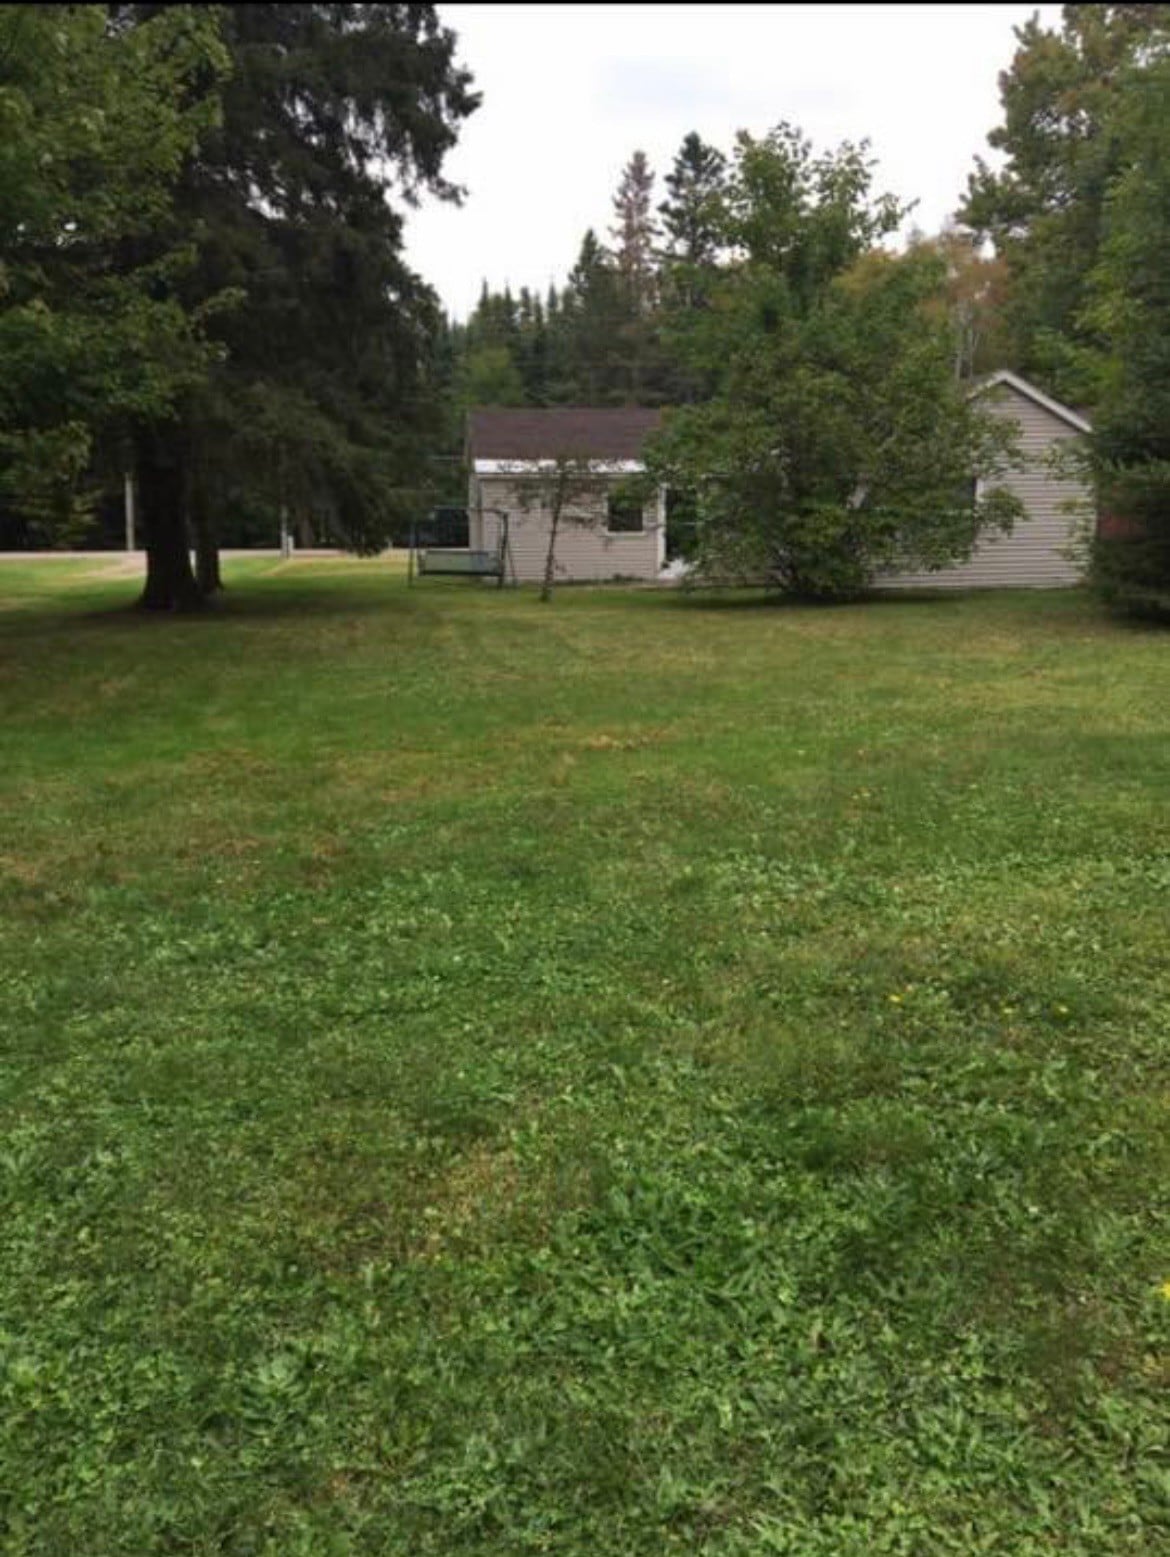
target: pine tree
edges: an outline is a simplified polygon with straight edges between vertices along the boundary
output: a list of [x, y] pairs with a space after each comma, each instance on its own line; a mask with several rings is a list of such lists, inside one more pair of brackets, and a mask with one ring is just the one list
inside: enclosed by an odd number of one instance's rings
[[612, 258], [601, 244], [592, 228], [584, 234], [579, 256], [562, 295], [562, 321], [568, 382], [562, 387], [566, 401], [595, 405], [611, 404], [621, 400], [621, 368], [615, 361], [613, 346], [621, 314], [617, 272]]
[[690, 348], [691, 335], [718, 279], [726, 223], [727, 161], [721, 152], [703, 142], [695, 131], [685, 136], [665, 182], [669, 197], [659, 205], [666, 241], [662, 251], [662, 314], [661, 329], [668, 398], [690, 404], [709, 396], [715, 381]]
[[567, 404], [578, 398], [573, 392], [573, 377], [570, 365], [570, 345], [568, 312], [555, 285], [550, 284], [545, 299], [546, 339], [546, 398], [548, 404]]
[[659, 299], [656, 253], [657, 226], [653, 216], [652, 199], [654, 176], [642, 151], [635, 151], [623, 173], [613, 204], [617, 220], [611, 230], [615, 241], [615, 260], [619, 314], [613, 339], [618, 394], [626, 402], [641, 403], [659, 399], [655, 381], [661, 377], [655, 314]]
[[517, 363], [524, 387], [526, 403], [541, 405], [547, 402], [547, 334], [542, 303], [538, 295], [533, 294], [527, 286], [520, 290], [518, 305], [518, 332]]
[[654, 177], [643, 151], [636, 150], [625, 168], [613, 203], [616, 220], [610, 231], [615, 243], [615, 256], [623, 300], [631, 316], [642, 319], [651, 311], [655, 300], [655, 243], [657, 228], [652, 212], [652, 196]]
[[1092, 578], [1107, 601], [1124, 610], [1170, 623], [1170, 285], [1170, 122], [1165, 109], [1170, 96], [1170, 53], [1131, 70], [1121, 82], [1123, 99], [1113, 123], [1126, 170], [1112, 184], [1106, 203], [1107, 228], [1100, 259], [1090, 279], [1092, 324], [1106, 342], [1107, 362], [1089, 444], [1103, 522], [1094, 543]]
[[215, 360], [200, 313], [184, 306], [176, 289], [190, 268], [188, 236], [175, 211], [180, 171], [219, 114], [219, 85], [229, 63], [215, 9], [180, 5], [161, 8], [147, 26], [115, 26], [105, 5], [59, 7], [25, 5], [0, 11], [0, 404], [0, 498], [43, 543], [77, 539], [87, 526], [96, 460], [122, 467], [133, 429], [163, 426]]
[[664, 181], [670, 196], [657, 207], [667, 238], [663, 256], [671, 262], [697, 268], [715, 265], [720, 247], [722, 199], [726, 174], [726, 159], [717, 149], [704, 143], [696, 132], [690, 132], [685, 138]]
[[[274, 529], [277, 509], [317, 510], [355, 550], [377, 548], [426, 486], [426, 442], [442, 434], [443, 400], [433, 358], [440, 318], [435, 294], [403, 261], [403, 217], [387, 198], [393, 187], [458, 197], [440, 170], [462, 119], [477, 106], [468, 75], [454, 62], [455, 36], [440, 26], [432, 6], [272, 4], [222, 7], [223, 34], [231, 59], [220, 128], [207, 136], [180, 181], [176, 206], [197, 247], [197, 269], [182, 290], [185, 303], [196, 308], [227, 286], [243, 291], [244, 304], [210, 322], [226, 358], [203, 392], [190, 396], [173, 427], [138, 442], [149, 565], [143, 605], [169, 609], [190, 592], [182, 568], [188, 529], [195, 532], [203, 591], [216, 585], [215, 518], [232, 502], [267, 508]], [[142, 23], [159, 7], [125, 7], [129, 20]]]
[[1059, 28], [1049, 30], [1036, 15], [1015, 31], [1018, 45], [1011, 67], [998, 78], [1004, 121], [989, 133], [988, 143], [1003, 155], [1002, 166], [993, 170], [979, 157], [958, 217], [980, 237], [990, 237], [1008, 269], [1007, 321], [1013, 340], [1014, 365], [1072, 404], [1093, 402], [1107, 342], [1087, 311], [1091, 276], [1106, 237], [1108, 192], [1126, 163], [1126, 142], [1118, 133], [1117, 110], [1128, 69], [1164, 51], [1170, 43], [1170, 10], [1164, 4], [1080, 5], [1065, 5]]

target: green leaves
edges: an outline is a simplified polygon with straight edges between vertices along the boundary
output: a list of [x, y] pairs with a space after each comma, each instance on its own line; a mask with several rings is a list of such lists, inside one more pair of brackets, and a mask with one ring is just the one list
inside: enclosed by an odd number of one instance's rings
[[1168, 45], [1167, 11], [1158, 5], [1065, 6], [1059, 27], [1045, 28], [1036, 16], [1015, 31], [1019, 45], [1010, 69], [999, 76], [1003, 119], [987, 139], [1007, 157], [994, 172], [979, 158], [960, 216], [979, 236], [989, 236], [1007, 265], [1010, 284], [1004, 306], [1011, 364], [1048, 387], [1070, 405], [1094, 403], [1102, 353], [1109, 346], [1100, 305], [1093, 305], [1094, 275], [1110, 231], [1110, 188], [1133, 165], [1134, 151], [1124, 128], [1128, 100]]
[[[150, 601], [162, 608], [199, 595], [179, 563], [190, 522], [201, 556], [200, 581], [213, 579], [214, 514], [228, 503], [275, 523], [281, 506], [314, 516], [359, 550], [376, 548], [422, 499], [426, 442], [441, 414], [430, 365], [438, 319], [435, 297], [402, 261], [402, 217], [387, 198], [394, 186], [408, 200], [422, 187], [449, 199], [459, 194], [440, 174], [443, 158], [477, 99], [431, 6], [144, 6], [10, 7], [0, 19], [0, 53], [9, 68], [0, 92], [0, 452], [5, 500], [49, 543], [74, 536], [84, 496], [65, 457], [38, 468], [63, 428], [83, 427], [95, 463], [124, 465], [130, 445], [137, 451], [142, 526], [151, 560]], [[257, 400], [266, 414], [249, 424]]]
[[180, 395], [201, 379], [211, 358], [200, 323], [181, 306], [176, 289], [193, 258], [169, 225], [175, 180], [199, 138], [217, 119], [216, 84], [227, 67], [214, 8], [168, 6], [139, 27], [113, 27], [104, 6], [16, 6], [0, 18], [0, 50], [5, 50], [10, 80], [0, 91], [0, 237], [4, 282], [0, 297], [0, 485], [6, 504], [30, 520], [42, 545], [76, 541], [83, 526], [87, 496], [82, 487], [96, 439], [123, 430], [129, 420], [166, 417]]
[[728, 235], [742, 255], [719, 279], [710, 311], [690, 327], [690, 348], [718, 388], [711, 404], [678, 410], [650, 458], [660, 480], [692, 494], [699, 508], [698, 562], [708, 578], [761, 580], [809, 597], [842, 597], [860, 593], [883, 567], [938, 567], [967, 557], [985, 529], [1010, 526], [1021, 505], [1002, 490], [957, 505], [953, 495], [977, 477], [992, 478], [1006, 466], [1012, 440], [1004, 424], [970, 399], [954, 372], [954, 336], [942, 303], [947, 273], [940, 257], [921, 247], [897, 258], [870, 247], [900, 214], [891, 200], [869, 201], [869, 166], [862, 151], [849, 147], [817, 160], [798, 132], [783, 126], [763, 143], [741, 136], [730, 186]]
[[[197, 262], [182, 292], [223, 356], [184, 406], [182, 423], [169, 438], [169, 456], [194, 480], [196, 520], [210, 546], [222, 509], [257, 513], [275, 535], [279, 511], [317, 524], [358, 551], [376, 550], [424, 504], [427, 448], [437, 433], [442, 407], [432, 368], [439, 320], [434, 294], [403, 260], [401, 202], [423, 188], [450, 199], [458, 194], [441, 176], [443, 157], [478, 100], [455, 56], [455, 39], [429, 7], [274, 5], [226, 8], [222, 27], [233, 70], [224, 87], [222, 121], [182, 180], [179, 217], [196, 248]], [[205, 314], [227, 288], [242, 299], [240, 306]]]
[[1104, 520], [1093, 546], [1093, 575], [1100, 593], [1115, 606], [1143, 615], [1170, 620], [1170, 289], [1165, 281], [1170, 260], [1170, 143], [1164, 106], [1170, 89], [1170, 61], [1162, 51], [1123, 73], [1111, 126], [1122, 156], [1122, 169], [1111, 182], [1105, 203], [1104, 233], [1084, 317], [1102, 336], [1107, 350], [1097, 381], [1098, 403], [1090, 449]]

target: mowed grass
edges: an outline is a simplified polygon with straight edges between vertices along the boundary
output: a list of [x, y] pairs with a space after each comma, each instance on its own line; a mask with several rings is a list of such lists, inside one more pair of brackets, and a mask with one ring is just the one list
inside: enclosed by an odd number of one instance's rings
[[142, 620], [127, 609], [137, 585], [113, 564], [8, 564], [0, 578], [2, 1016], [0, 1278], [0, 1546], [15, 1554], [691, 1554], [859, 1557], [872, 1553], [1153, 1554], [1169, 1550], [1170, 638], [1113, 624], [1075, 593], [948, 598], [815, 610], [657, 592], [565, 590], [546, 608], [531, 594], [434, 581], [412, 590], [385, 562], [231, 563], [224, 609], [203, 620]]

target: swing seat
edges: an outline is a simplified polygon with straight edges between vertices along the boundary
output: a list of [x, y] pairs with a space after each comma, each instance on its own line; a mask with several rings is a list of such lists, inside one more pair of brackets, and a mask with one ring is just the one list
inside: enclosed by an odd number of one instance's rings
[[501, 577], [503, 562], [502, 554], [494, 551], [473, 550], [464, 548], [437, 548], [431, 547], [418, 551], [418, 575], [450, 575], [488, 577]]
[[[509, 548], [509, 514], [502, 510], [483, 510], [495, 514], [500, 522], [499, 542], [495, 549], [489, 550], [462, 545], [419, 544], [419, 528], [412, 525], [408, 581], [427, 576], [443, 575], [496, 580], [498, 587], [503, 587], [509, 567], [516, 583], [515, 567]], [[425, 528], [428, 539], [462, 539], [468, 532], [468, 510], [450, 507], [435, 510]], [[446, 530], [439, 529], [445, 523]]]

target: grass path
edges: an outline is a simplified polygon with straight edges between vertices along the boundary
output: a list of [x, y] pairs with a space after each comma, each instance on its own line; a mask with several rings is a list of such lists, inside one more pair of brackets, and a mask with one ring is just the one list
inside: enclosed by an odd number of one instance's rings
[[861, 609], [775, 609], [746, 598], [567, 589], [554, 602], [435, 581], [410, 591], [393, 563], [231, 561], [224, 609], [203, 620], [142, 620], [129, 610], [136, 581], [72, 563], [3, 564], [0, 620], [0, 1531], [14, 1554], [697, 1554], [707, 1557], [1160, 1554], [1170, 1546], [1167, 1053], [1170, 1048], [1170, 643], [1111, 623], [1073, 594], [882, 602]]

